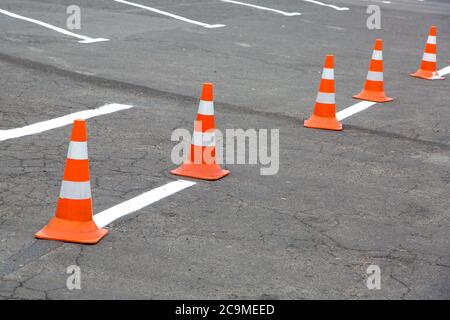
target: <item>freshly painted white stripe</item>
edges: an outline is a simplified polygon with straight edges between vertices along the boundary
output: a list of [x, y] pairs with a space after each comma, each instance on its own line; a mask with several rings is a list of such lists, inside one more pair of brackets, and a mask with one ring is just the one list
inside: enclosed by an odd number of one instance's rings
[[90, 199], [91, 197], [91, 190], [90, 183], [89, 181], [85, 182], [77, 182], [67, 181], [63, 180], [62, 183], [60, 193], [60, 198], [77, 200]]
[[318, 92], [318, 93], [317, 97], [316, 102], [326, 104], [335, 104], [335, 94], [333, 93], [328, 93]]
[[109, 41], [109, 39], [103, 38], [93, 38], [74, 33], [69, 31], [52, 25], [38, 20], [22, 16], [11, 12], [6, 10], [0, 9], [0, 13], [1, 13], [10, 17], [22, 20], [33, 23], [66, 35], [80, 39], [79, 43], [84, 43], [86, 44], [98, 42]]
[[31, 135], [43, 132], [68, 125], [73, 123], [76, 119], [88, 119], [94, 117], [132, 108], [133, 106], [129, 105], [115, 104], [109, 104], [99, 108], [77, 112], [68, 115], [53, 119], [18, 128], [0, 131], [0, 141], [4, 141], [10, 139]]
[[298, 12], [287, 12], [279, 10], [261, 6], [247, 3], [237, 1], [229, 0], [220, 0], [220, 1], [239, 5], [246, 6], [262, 10], [269, 11], [281, 14], [285, 16], [298, 16], [302, 14]]
[[376, 104], [375, 102], [366, 101], [362, 101], [352, 106], [340, 111], [336, 113], [336, 117], [338, 121], [340, 121], [355, 114], [364, 110]]
[[199, 114], [206, 115], [214, 115], [214, 102], [210, 101], [206, 101], [200, 100], [198, 111]]
[[434, 62], [436, 62], [436, 54], [424, 53], [423, 56], [423, 61]]
[[367, 78], [367, 80], [374, 81], [383, 81], [383, 72], [380, 72], [368, 71]]
[[113, 0], [116, 2], [136, 7], [150, 11], [176, 19], [182, 21], [196, 25], [202, 26], [202, 27], [211, 29], [216, 28], [225, 27], [225, 25], [223, 24], [214, 24], [212, 25], [190, 19], [177, 15], [164, 11], [154, 8], [136, 3], [131, 2], [123, 0]]
[[373, 52], [372, 59], [375, 60], [383, 60], [383, 52], [379, 50], [374, 50]]
[[324, 68], [323, 71], [322, 75], [322, 79], [330, 80], [334, 80], [335, 79], [334, 76], [334, 69], [330, 68]]
[[438, 75], [442, 77], [443, 76], [449, 74], [450, 74], [450, 66], [448, 66], [438, 71]]
[[67, 157], [68, 159], [81, 160], [86, 160], [88, 159], [88, 155], [87, 142], [81, 142], [71, 141], [69, 145], [68, 153]]
[[180, 191], [197, 184], [194, 182], [183, 180], [178, 180], [152, 190], [115, 206], [97, 214], [92, 218], [99, 228], [104, 227], [114, 221], [126, 215], [130, 214], [139, 210], [164, 198], [174, 194]]
[[430, 44], [436, 44], [437, 42], [437, 37], [435, 36], [428, 36], [427, 43]]
[[317, 4], [318, 5], [332, 8], [338, 11], [346, 11], [350, 9], [346, 7], [340, 7], [333, 5], [324, 3], [319, 1], [311, 0], [302, 0], [309, 3]]
[[209, 147], [215, 146], [215, 132], [200, 132], [194, 131], [193, 134], [193, 139], [192, 144], [196, 146], [200, 146]]

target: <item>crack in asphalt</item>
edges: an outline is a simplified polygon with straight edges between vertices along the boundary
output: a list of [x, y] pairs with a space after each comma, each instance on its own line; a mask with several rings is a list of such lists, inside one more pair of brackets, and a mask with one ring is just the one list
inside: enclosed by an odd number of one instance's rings
[[395, 281], [399, 283], [406, 288], [406, 292], [399, 298], [403, 300], [407, 298], [406, 297], [411, 291], [411, 290], [410, 286], [403, 281], [395, 277], [394, 275], [390, 274], [389, 276]]
[[7, 259], [0, 267], [0, 277], [4, 277], [22, 268], [28, 264], [53, 251], [62, 246], [63, 244], [62, 242], [52, 241], [47, 241], [35, 240], [32, 244], [22, 249], [18, 252]]

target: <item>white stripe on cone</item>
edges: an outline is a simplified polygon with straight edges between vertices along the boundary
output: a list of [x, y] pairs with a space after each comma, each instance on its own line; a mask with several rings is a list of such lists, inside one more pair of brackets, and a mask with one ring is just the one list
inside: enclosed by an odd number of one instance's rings
[[67, 181], [63, 180], [62, 183], [60, 193], [60, 198], [66, 199], [81, 200], [90, 199], [91, 197], [91, 192], [90, 181], [84, 182], [79, 182]]
[[334, 80], [334, 69], [330, 68], [324, 68], [323, 71], [322, 75], [322, 79], [330, 80]]
[[198, 113], [204, 115], [214, 115], [214, 102], [210, 101], [205, 101], [201, 100], [199, 104]]
[[67, 157], [68, 159], [81, 160], [86, 160], [88, 159], [88, 155], [87, 142], [79, 142], [71, 141], [69, 145], [68, 153]]
[[436, 62], [437, 58], [436, 60], [436, 54], [426, 53], [424, 53], [423, 57], [423, 61], [434, 62]]
[[333, 93], [328, 93], [318, 92], [317, 98], [316, 101], [317, 103], [328, 104], [335, 104], [335, 94]]
[[436, 44], [437, 42], [437, 37], [435, 36], [429, 36], [427, 40], [427, 43], [430, 44]]
[[383, 81], [383, 72], [368, 71], [367, 78], [367, 80], [374, 81]]
[[372, 60], [383, 60], [383, 55], [382, 51], [378, 50], [375, 50], [373, 51]]

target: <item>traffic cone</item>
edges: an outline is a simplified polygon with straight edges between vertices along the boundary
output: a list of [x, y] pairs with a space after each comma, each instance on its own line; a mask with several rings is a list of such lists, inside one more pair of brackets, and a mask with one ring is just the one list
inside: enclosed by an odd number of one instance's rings
[[304, 126], [310, 128], [314, 128], [330, 130], [342, 130], [342, 124], [337, 120], [336, 115], [335, 93], [334, 76], [334, 55], [327, 55], [325, 61], [325, 65], [323, 70], [322, 77], [317, 97], [313, 114], [309, 119], [304, 121]]
[[383, 103], [393, 101], [393, 98], [387, 97], [384, 91], [383, 63], [383, 56], [382, 39], [376, 39], [371, 61], [365, 84], [363, 90], [358, 94], [353, 96], [353, 98], [370, 101]]
[[410, 74], [411, 76], [424, 79], [431, 80], [442, 80], [446, 78], [439, 76], [437, 70], [437, 30], [436, 26], [431, 26], [420, 67], [414, 74]]
[[35, 237], [40, 239], [53, 240], [86, 244], [95, 244], [109, 232], [105, 229], [99, 229], [93, 220], [92, 202], [91, 193], [89, 171], [89, 165], [87, 149], [87, 141], [86, 124], [84, 120], [75, 120], [73, 127], [71, 141], [69, 147], [65, 170], [55, 215], [43, 229], [36, 233]]
[[194, 126], [194, 130], [188, 158], [185, 163], [178, 168], [170, 171], [174, 175], [206, 180], [217, 180], [229, 174], [230, 172], [221, 168], [216, 162], [215, 132], [214, 117], [213, 86], [211, 83], [204, 83], [196, 120]]

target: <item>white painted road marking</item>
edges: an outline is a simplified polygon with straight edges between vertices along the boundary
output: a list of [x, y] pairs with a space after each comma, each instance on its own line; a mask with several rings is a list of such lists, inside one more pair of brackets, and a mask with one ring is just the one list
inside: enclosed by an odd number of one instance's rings
[[165, 185], [152, 190], [126, 201], [111, 208], [94, 215], [93, 219], [99, 228], [101, 228], [122, 217], [137, 211], [162, 199], [194, 185], [197, 183], [184, 180], [176, 180], [178, 181], [171, 182]]
[[302, 0], [302, 1], [323, 6], [332, 8], [338, 11], [346, 11], [350, 9], [346, 7], [340, 7], [333, 5], [324, 3], [319, 1], [311, 0]]
[[[349, 117], [357, 113], [367, 109], [377, 104], [376, 102], [366, 101], [362, 101], [358, 103], [347, 108], [336, 113], [336, 117], [338, 121], [340, 121]], [[449, 74], [450, 74], [450, 66], [448, 66], [438, 71], [439, 76], [443, 76]]]
[[262, 10], [269, 11], [270, 11], [281, 14], [285, 16], [298, 16], [302, 14], [298, 12], [287, 12], [275, 9], [265, 7], [257, 5], [242, 2], [230, 0], [220, 0], [220, 1], [239, 5], [246, 6]]
[[0, 9], [0, 13], [1, 13], [10, 17], [22, 20], [33, 23], [66, 35], [80, 39], [79, 43], [83, 43], [86, 44], [107, 41], [109, 41], [109, 39], [103, 38], [93, 38], [74, 33], [69, 31], [52, 25], [35, 19], [25, 17], [2, 9]]
[[450, 74], [450, 66], [448, 66], [438, 71], [439, 76], [441, 76], [441, 77], [445, 75]]
[[163, 15], [168, 16], [175, 19], [189, 23], [201, 26], [205, 28], [209, 28], [209, 29], [225, 27], [225, 25], [223, 24], [214, 24], [212, 25], [190, 19], [177, 15], [164, 11], [154, 8], [139, 4], [123, 0], [113, 0], [116, 2], [136, 7], [154, 12]]
[[[340, 121], [353, 115], [356, 113], [363, 111], [377, 104], [376, 102], [368, 101], [361, 101], [354, 105], [338, 112], [336, 114], [336, 118]], [[449, 66], [438, 71], [439, 76], [443, 76], [450, 73], [450, 66]]]
[[362, 101], [352, 106], [340, 111], [336, 113], [336, 117], [338, 121], [340, 121], [355, 114], [364, 110], [376, 104], [376, 102], [364, 101]]
[[73, 113], [68, 115], [53, 119], [18, 128], [6, 130], [0, 130], [0, 141], [3, 141], [11, 139], [35, 134], [47, 131], [53, 129], [65, 126], [71, 124], [78, 119], [88, 119], [94, 117], [132, 108], [133, 106], [129, 105], [115, 104], [109, 104], [99, 108], [90, 110], [86, 110], [78, 112]]

